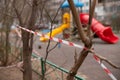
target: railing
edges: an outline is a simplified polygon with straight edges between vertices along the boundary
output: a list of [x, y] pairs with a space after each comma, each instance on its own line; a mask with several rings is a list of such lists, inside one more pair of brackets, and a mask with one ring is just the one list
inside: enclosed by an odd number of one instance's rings
[[[62, 68], [55, 64], [47, 60], [46, 59], [46, 64], [50, 66], [58, 71], [60, 71], [60, 72], [56, 72], [56, 74], [61, 72], [62, 74], [62, 76], [65, 74], [68, 74], [69, 72], [69, 71], [63, 68]], [[40, 70], [36, 70], [32, 69], [39, 74], [42, 74], [42, 77], [45, 73], [45, 69], [44, 60], [42, 57], [40, 57], [37, 55], [33, 53], [32, 56], [34, 58], [35, 58], [40, 61], [40, 65], [41, 71], [40, 69], [41, 73], [37, 72]], [[80, 77], [80, 76], [76, 75], [75, 78], [75, 80], [86, 80]], [[64, 80], [64, 78], [62, 77], [62, 78], [58, 77], [60, 75], [56, 75], [57, 77], [57, 80]], [[50, 77], [52, 77], [51, 75]], [[50, 78], [48, 79], [50, 80]], [[37, 64], [38, 64], [38, 63], [37, 62]], [[33, 66], [34, 66], [34, 65], [33, 64]], [[51, 78], [51, 80], [52, 80], [52, 79]]]

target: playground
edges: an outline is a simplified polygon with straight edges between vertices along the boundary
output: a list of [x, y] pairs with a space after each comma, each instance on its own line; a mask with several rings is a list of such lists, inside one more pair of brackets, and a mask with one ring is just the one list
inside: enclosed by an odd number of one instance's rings
[[[83, 13], [82, 10], [82, 6], [83, 8], [84, 4], [78, 0], [73, 0], [73, 4], [74, 4], [76, 9], [81, 7], [81, 13], [78, 13], [77, 19], [73, 11], [72, 15], [72, 10], [64, 11], [62, 15], [61, 24], [56, 27], [53, 28], [53, 25], [51, 24], [49, 29], [45, 28], [46, 29], [40, 29], [40, 30], [32, 28], [28, 28], [17, 24], [13, 25], [17, 28], [14, 29], [15, 34], [11, 31], [10, 35], [11, 39], [13, 36], [17, 36], [17, 40], [20, 42], [19, 45], [23, 44], [23, 45], [19, 50], [20, 54], [17, 58], [21, 61], [17, 63], [6, 67], [0, 67], [0, 73], [4, 73], [0, 75], [0, 80], [22, 80], [22, 72], [24, 72], [24, 69], [25, 65], [23, 66], [24, 61], [28, 59], [22, 56], [26, 56], [28, 57], [30, 55], [26, 55], [30, 52], [29, 50], [27, 54], [23, 54], [27, 48], [24, 44], [28, 45], [30, 46], [32, 45], [32, 47], [27, 49], [30, 50], [30, 48], [32, 53], [30, 56], [32, 67], [33, 80], [39, 80], [42, 78], [48, 80], [66, 80], [66, 76], [68, 80], [69, 80], [68, 75], [72, 75], [75, 80], [119, 80], [120, 78], [120, 74], [119, 67], [115, 67], [120, 65], [120, 49], [120, 34], [113, 31], [111, 26], [106, 26], [95, 18], [96, 17], [91, 17], [91, 15], [87, 13]], [[67, 0], [59, 7], [63, 10], [70, 7], [69, 2], [68, 4]], [[79, 67], [78, 68], [78, 72], [76, 68], [76, 72], [75, 72], [70, 69], [74, 69], [75, 65], [79, 64], [79, 60], [81, 62]], [[33, 44], [32, 44], [27, 43], [27, 39], [25, 41], [24, 38], [32, 38], [31, 39], [30, 43], [32, 42], [33, 40]], [[81, 21], [78, 22], [81, 24], [77, 24], [77, 21], [76, 21], [76, 25], [72, 24], [74, 23], [74, 18]], [[76, 34], [78, 35], [79, 33], [79, 38], [75, 38]], [[74, 35], [74, 31], [75, 27], [77, 31]], [[24, 33], [26, 33], [30, 36], [24, 36]], [[22, 43], [21, 39], [26, 42], [26, 43]], [[94, 37], [94, 35], [97, 35], [97, 38]], [[82, 64], [82, 58], [84, 62]], [[16, 44], [17, 46], [17, 41], [16, 42], [15, 46]]]

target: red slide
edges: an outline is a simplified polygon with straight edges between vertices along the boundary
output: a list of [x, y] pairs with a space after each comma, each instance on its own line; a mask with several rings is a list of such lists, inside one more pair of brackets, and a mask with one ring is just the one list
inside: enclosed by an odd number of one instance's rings
[[[118, 42], [119, 38], [113, 33], [111, 27], [106, 27], [100, 23], [100, 22], [93, 18], [92, 21], [91, 27], [92, 31], [96, 33], [96, 35], [98, 35], [103, 41], [113, 44], [117, 42]], [[80, 15], [80, 19], [82, 24], [87, 24], [89, 19], [89, 15], [84, 13], [81, 13]]]

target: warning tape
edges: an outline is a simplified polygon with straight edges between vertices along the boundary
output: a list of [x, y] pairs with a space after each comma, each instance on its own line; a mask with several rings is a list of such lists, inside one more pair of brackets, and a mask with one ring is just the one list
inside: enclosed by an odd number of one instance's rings
[[[31, 30], [24, 28], [20, 26], [16, 26], [19, 28], [26, 31], [34, 34], [39, 36], [44, 37], [48, 39], [52, 40], [56, 42], [62, 43], [67, 45], [72, 46], [83, 49], [88, 49], [80, 45], [76, 44], [72, 42], [67, 41], [53, 37], [50, 37], [46, 35], [38, 33], [39, 32], [35, 32]], [[99, 58], [95, 55], [93, 55], [94, 59], [98, 62], [105, 72], [110, 76], [112, 80], [117, 80], [115, 77], [107, 67], [102, 63], [101, 63]]]
[[53, 37], [50, 37], [46, 35], [38, 33], [39, 32], [35, 32], [31, 30], [18, 26], [17, 27], [26, 31], [34, 34], [39, 36], [44, 37], [48, 39], [52, 40], [56, 42], [62, 43], [67, 45], [72, 46], [79, 48], [85, 48], [83, 46], [76, 44], [72, 42], [67, 41]]
[[104, 70], [111, 78], [113, 80], [117, 80], [115, 77], [107, 67], [102, 63], [101, 62], [99, 58], [95, 55], [94, 54], [94, 58], [100, 65]]

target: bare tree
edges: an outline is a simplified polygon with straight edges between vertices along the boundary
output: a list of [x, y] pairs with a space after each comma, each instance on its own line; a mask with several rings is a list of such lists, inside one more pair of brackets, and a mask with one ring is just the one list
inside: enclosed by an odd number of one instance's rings
[[11, 11], [13, 11], [12, 6], [12, 0], [4, 0], [6, 1], [1, 1], [0, 6], [0, 17], [1, 15], [0, 20], [1, 25], [2, 23], [0, 37], [1, 37], [0, 40], [1, 45], [0, 43], [0, 48], [1, 52], [0, 50], [1, 54], [0, 52], [1, 57], [0, 55], [1, 58], [0, 59], [2, 67], [3, 66], [7, 66], [9, 63], [9, 59], [8, 61], [9, 55], [11, 52], [10, 38], [9, 38], [11, 26], [13, 23], [14, 16], [13, 18], [12, 14], [13, 16], [13, 12]]
[[[45, 5], [47, 1], [48, 0], [14, 0], [13, 3], [13, 7], [20, 26], [34, 31], [35, 29], [34, 27], [37, 21], [38, 23], [40, 19], [40, 23], [42, 21], [45, 8], [48, 11], [46, 7], [45, 6]], [[31, 57], [33, 46], [33, 34], [30, 33], [23, 30], [22, 29], [22, 34], [23, 50], [23, 70], [24, 68], [23, 75], [23, 80], [32, 80], [31, 61]], [[42, 6], [41, 4], [42, 2]], [[49, 14], [48, 15], [49, 17]]]
[[[34, 26], [36, 22], [37, 18], [38, 8], [38, 1], [40, 0], [14, 0], [13, 3], [13, 7], [19, 22], [19, 25], [23, 27], [27, 28], [31, 30], [34, 30]], [[23, 50], [23, 70], [24, 68], [23, 75], [23, 80], [32, 80], [32, 70], [31, 61], [31, 57], [33, 46], [33, 34], [30, 33], [22, 30], [22, 34]]]
[[[94, 10], [96, 3], [97, 0], [93, 0], [93, 3], [90, 1], [92, 0], [90, 0], [89, 13], [89, 19], [87, 29], [88, 32], [86, 33], [89, 35], [85, 35], [85, 33], [83, 31], [81, 23], [79, 19], [79, 17], [76, 10], [74, 5], [73, 0], [68, 0], [69, 4], [70, 4], [70, 8], [74, 17], [74, 19], [78, 29], [78, 33], [81, 38], [81, 39], [84, 44], [84, 48], [80, 53], [78, 58], [75, 58], [75, 63], [69, 72], [68, 77], [67, 75], [67, 80], [74, 80], [74, 76], [76, 75], [78, 70], [84, 61], [86, 57], [88, 54], [89, 53], [91, 53], [95, 55], [99, 58], [101, 59], [99, 60], [104, 60], [105, 61], [115, 68], [118, 69], [120, 69], [120, 67], [116, 66], [109, 61], [105, 58], [101, 57], [101, 56], [96, 54], [95, 52], [91, 50], [92, 44], [92, 38], [93, 36], [90, 32], [90, 26], [92, 22], [92, 18], [94, 13]], [[90, 4], [92, 3], [92, 5]]]

